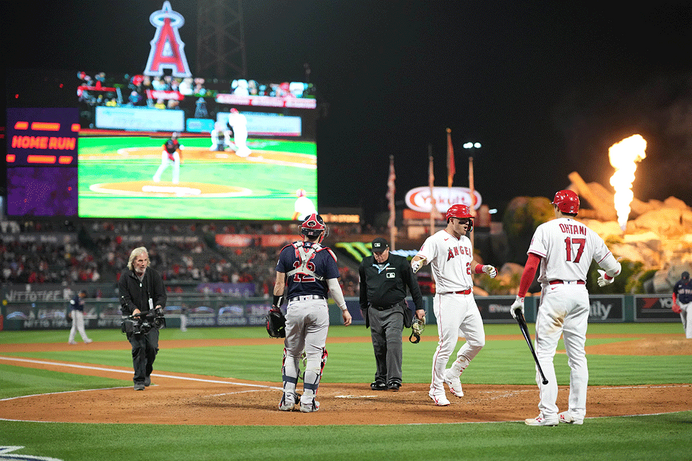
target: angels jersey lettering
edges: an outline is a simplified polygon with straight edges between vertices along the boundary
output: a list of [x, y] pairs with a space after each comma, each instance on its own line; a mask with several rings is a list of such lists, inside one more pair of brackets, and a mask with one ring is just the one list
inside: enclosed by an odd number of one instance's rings
[[436, 285], [436, 293], [444, 293], [468, 290], [473, 287], [472, 273], [470, 265], [473, 260], [473, 254], [471, 242], [466, 236], [462, 236], [458, 239], [442, 229], [426, 239], [418, 253], [422, 257], [428, 261], [432, 270], [432, 275]]

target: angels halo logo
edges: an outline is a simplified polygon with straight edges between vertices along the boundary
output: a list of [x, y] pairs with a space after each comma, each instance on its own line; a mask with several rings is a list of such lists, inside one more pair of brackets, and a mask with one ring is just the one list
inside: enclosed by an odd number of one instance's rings
[[171, 69], [173, 77], [192, 77], [184, 50], [185, 45], [180, 38], [178, 29], [184, 25], [185, 21], [183, 16], [172, 10], [170, 2], [166, 0], [161, 10], [156, 11], [150, 15], [150, 22], [157, 30], [151, 43], [151, 48], [144, 74], [151, 76], [162, 76], [164, 68]]

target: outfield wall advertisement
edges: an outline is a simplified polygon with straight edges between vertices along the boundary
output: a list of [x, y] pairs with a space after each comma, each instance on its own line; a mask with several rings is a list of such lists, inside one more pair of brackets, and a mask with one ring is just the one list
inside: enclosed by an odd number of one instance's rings
[[[166, 311], [167, 327], [178, 327], [180, 314], [186, 313], [189, 327], [259, 326], [265, 324], [265, 317], [271, 307], [271, 299], [247, 297], [253, 290], [251, 284], [207, 284], [200, 288], [209, 295], [189, 296], [169, 295]], [[54, 289], [31, 292], [11, 290], [4, 293], [3, 304], [0, 309], [3, 328], [9, 330], [69, 329], [72, 325], [66, 315], [69, 309], [68, 300], [72, 292], [58, 287]], [[679, 314], [672, 313], [670, 295], [603, 295], [590, 297], [589, 323], [660, 322], [679, 322]], [[105, 299], [87, 299], [85, 314], [86, 328], [120, 328], [122, 318], [117, 298]], [[475, 297], [484, 323], [515, 323], [509, 312], [514, 296]], [[357, 297], [348, 297], [346, 303], [356, 325], [364, 324]], [[529, 322], [535, 322], [537, 297], [526, 297], [525, 316]], [[424, 296], [427, 323], [436, 324], [433, 312], [433, 297]], [[341, 324], [340, 310], [330, 300], [330, 323]], [[408, 302], [411, 309], [413, 305], [409, 297]]]
[[635, 321], [640, 322], [670, 322], [681, 321], [680, 315], [672, 311], [673, 300], [672, 302], [672, 294], [662, 295], [657, 295], [637, 295], [634, 297], [635, 305]]
[[[599, 323], [622, 322], [626, 321], [625, 312], [625, 295], [593, 295], [589, 297], [590, 302], [589, 323]], [[508, 318], [514, 321], [511, 317], [510, 310], [511, 305], [514, 301], [516, 297], [499, 296], [475, 297], [475, 299], [482, 316], [485, 323], [507, 323]], [[528, 321], [535, 321], [537, 309], [538, 297], [527, 297], [525, 300], [525, 316]]]

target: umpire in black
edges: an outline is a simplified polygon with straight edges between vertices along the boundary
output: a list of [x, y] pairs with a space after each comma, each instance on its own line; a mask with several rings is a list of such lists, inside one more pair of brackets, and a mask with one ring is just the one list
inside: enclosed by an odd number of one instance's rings
[[406, 299], [408, 287], [416, 307], [415, 316], [422, 320], [425, 315], [421, 291], [410, 265], [405, 257], [391, 254], [386, 239], [378, 237], [371, 242], [373, 255], [363, 259], [359, 268], [360, 282], [360, 305], [366, 325], [370, 327], [376, 363], [375, 381], [370, 385], [373, 390], [388, 390], [398, 391], [402, 381], [402, 334], [404, 326], [405, 311], [410, 312]]
[[[162, 277], [159, 273], [148, 266], [150, 262], [148, 252], [145, 247], [138, 247], [131, 252], [128, 263], [128, 269], [121, 274], [119, 281], [119, 291], [122, 315], [143, 317], [156, 309], [163, 309], [166, 304], [167, 297]], [[127, 338], [131, 344], [134, 373], [134, 390], [143, 390], [152, 383], [150, 376], [153, 370], [153, 364], [159, 349], [158, 345], [159, 335], [158, 328], [152, 328], [148, 331], [139, 334], [127, 333]]]

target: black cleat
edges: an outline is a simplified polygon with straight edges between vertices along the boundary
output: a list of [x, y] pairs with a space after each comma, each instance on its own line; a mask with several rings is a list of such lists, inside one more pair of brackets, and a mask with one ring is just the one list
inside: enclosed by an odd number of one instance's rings
[[387, 390], [387, 386], [386, 383], [377, 381], [376, 381], [372, 383], [371, 384], [371, 388], [372, 390], [381, 391]]

